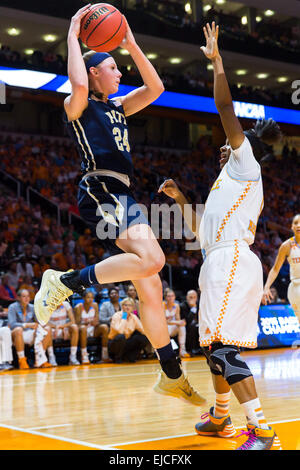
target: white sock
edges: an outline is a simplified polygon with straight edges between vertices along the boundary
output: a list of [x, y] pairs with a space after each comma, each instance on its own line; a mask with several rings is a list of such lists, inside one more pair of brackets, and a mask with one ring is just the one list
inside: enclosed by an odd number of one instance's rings
[[48, 352], [49, 359], [55, 358], [53, 347], [54, 346], [51, 346], [47, 348], [47, 352]]
[[102, 347], [102, 358], [103, 360], [108, 359], [108, 348], [106, 347]]
[[217, 417], [223, 417], [228, 414], [229, 410], [229, 403], [231, 394], [230, 390], [229, 392], [220, 394], [216, 393], [215, 403], [214, 408], [214, 416]]
[[20, 359], [25, 357], [24, 353], [24, 349], [23, 351], [17, 351], [18, 358]]
[[87, 350], [87, 348], [81, 348], [81, 355], [83, 356], [87, 356], [88, 355]]
[[77, 350], [77, 346], [71, 346], [70, 351], [70, 356], [72, 357], [76, 357]]
[[257, 398], [241, 404], [242, 407], [246, 416], [247, 422], [247, 423], [263, 429], [268, 429], [269, 427], [268, 426], [262, 410], [259, 398]]

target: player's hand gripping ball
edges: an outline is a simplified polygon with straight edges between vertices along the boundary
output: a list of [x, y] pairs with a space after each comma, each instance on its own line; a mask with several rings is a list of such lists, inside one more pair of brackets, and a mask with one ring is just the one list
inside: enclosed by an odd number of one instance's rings
[[111, 5], [106, 3], [99, 3], [92, 6], [81, 20], [80, 39], [88, 48], [98, 52], [108, 52], [114, 50], [120, 45], [124, 38], [126, 33], [126, 23], [124, 18], [118, 9]]

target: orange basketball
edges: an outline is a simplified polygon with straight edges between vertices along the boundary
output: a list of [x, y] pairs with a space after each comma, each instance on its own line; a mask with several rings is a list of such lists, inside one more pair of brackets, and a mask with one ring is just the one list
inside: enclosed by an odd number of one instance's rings
[[107, 3], [100, 3], [93, 5], [89, 12], [84, 16], [81, 22], [80, 39], [88, 48], [98, 52], [108, 52], [118, 47], [124, 38], [126, 33], [126, 25], [123, 17], [119, 10]]

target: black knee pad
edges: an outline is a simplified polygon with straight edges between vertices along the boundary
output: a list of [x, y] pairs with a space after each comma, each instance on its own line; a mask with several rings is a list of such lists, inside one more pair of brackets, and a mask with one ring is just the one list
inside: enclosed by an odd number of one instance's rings
[[228, 383], [230, 386], [248, 377], [253, 376], [249, 368], [245, 362], [241, 357], [239, 348], [237, 346], [229, 345], [224, 345], [221, 343], [216, 343], [211, 349], [210, 360]]
[[[207, 363], [209, 367], [212, 374], [217, 375], [222, 375], [222, 373], [216, 366], [213, 362], [210, 357], [211, 355], [211, 351], [209, 347], [202, 347], [203, 354], [205, 355]], [[220, 344], [222, 343], [218, 343], [216, 344]]]

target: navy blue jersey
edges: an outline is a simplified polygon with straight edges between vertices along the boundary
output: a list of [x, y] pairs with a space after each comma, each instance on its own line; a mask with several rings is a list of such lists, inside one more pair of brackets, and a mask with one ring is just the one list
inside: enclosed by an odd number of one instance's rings
[[68, 130], [72, 138], [76, 143], [81, 157], [81, 168], [84, 173], [91, 171], [105, 169], [125, 174], [131, 176], [133, 172], [132, 160], [128, 138], [128, 126], [122, 105], [118, 106], [112, 100], [108, 100], [107, 103], [88, 98], [88, 106], [84, 111], [79, 119], [74, 120], [67, 123]]

